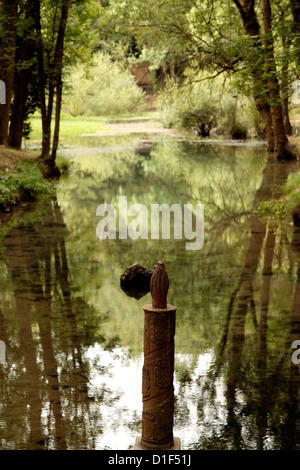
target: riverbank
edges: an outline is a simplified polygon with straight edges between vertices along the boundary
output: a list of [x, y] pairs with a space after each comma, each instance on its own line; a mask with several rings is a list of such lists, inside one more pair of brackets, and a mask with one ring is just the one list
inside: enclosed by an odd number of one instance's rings
[[[32, 117], [32, 132], [31, 139], [24, 144], [29, 147], [21, 150], [10, 149], [0, 145], [0, 212], [8, 212], [20, 202], [24, 201], [33, 200], [40, 194], [51, 190], [51, 183], [43, 178], [36, 162], [41, 151], [31, 149], [40, 145], [42, 129], [39, 115]], [[177, 137], [195, 138], [194, 134], [186, 132], [182, 133], [173, 129], [164, 128], [156, 112], [148, 112], [140, 116], [126, 116], [105, 118], [95, 117], [74, 117], [62, 114], [60, 136], [61, 147], [68, 146], [78, 137], [93, 137], [120, 136], [130, 134], [148, 135], [155, 134]], [[298, 192], [300, 193], [297, 183], [293, 186], [292, 197], [289, 195], [282, 200], [279, 208], [277, 200], [275, 205], [267, 204], [262, 206], [260, 212], [262, 216], [281, 216], [293, 213], [292, 206], [296, 198], [298, 211]], [[62, 158], [58, 157], [57, 164], [61, 171], [67, 171], [69, 163]], [[292, 136], [289, 140], [300, 152], [300, 136]], [[287, 211], [283, 210], [288, 200]]]
[[0, 146], [0, 212], [5, 213], [10, 212], [12, 208], [22, 202], [35, 200], [39, 194], [51, 194], [53, 191], [53, 186], [51, 182], [44, 179], [40, 170], [36, 162], [39, 154], [39, 151], [27, 150], [16, 150]]
[[20, 150], [11, 149], [1, 145], [0, 148], [0, 171], [4, 171], [7, 169], [10, 171], [16, 171], [19, 166], [24, 162], [29, 162], [34, 163], [39, 155], [38, 151], [24, 149]]

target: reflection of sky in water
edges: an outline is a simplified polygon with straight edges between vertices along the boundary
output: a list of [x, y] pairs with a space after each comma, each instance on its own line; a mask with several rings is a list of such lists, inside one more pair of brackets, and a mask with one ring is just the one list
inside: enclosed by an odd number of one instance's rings
[[[89, 386], [89, 396], [98, 396], [103, 393], [112, 394], [109, 400], [105, 400], [100, 406], [101, 410], [101, 423], [103, 427], [103, 433], [96, 437], [95, 446], [97, 450], [109, 449], [120, 450], [125, 450], [133, 447], [137, 436], [141, 435], [142, 395], [142, 371], [143, 355], [131, 358], [124, 348], [116, 348], [112, 351], [107, 351], [98, 345], [88, 348], [83, 359], [92, 365]], [[199, 393], [199, 378], [204, 383], [212, 360], [212, 353], [207, 353], [198, 356], [191, 382], [182, 386], [176, 379], [174, 380], [175, 396], [180, 403], [180, 395], [184, 392], [184, 401], [185, 411], [184, 424], [175, 413], [174, 430], [174, 436], [180, 437], [182, 448], [188, 448], [199, 439], [199, 435], [205, 430], [205, 420], [208, 418], [216, 433], [218, 427], [222, 425], [224, 418], [223, 408], [225, 403], [223, 385], [223, 380], [218, 380], [216, 388], [216, 396], [214, 402], [218, 404], [217, 411], [219, 415], [215, 416], [216, 409], [207, 402], [204, 408], [205, 419], [199, 422], [197, 407], [197, 397]], [[174, 358], [177, 363], [191, 364], [194, 360], [191, 355], [178, 353]], [[95, 364], [101, 364], [100, 371]], [[103, 373], [103, 367], [107, 372]]]
[[[6, 448], [33, 449], [124, 449], [133, 448], [136, 437], [141, 435], [143, 338], [142, 305], [150, 303], [150, 293], [139, 301], [127, 297], [120, 288], [120, 274], [135, 261], [151, 269], [160, 257], [164, 260], [170, 279], [168, 301], [177, 307], [175, 345], [175, 436], [181, 439], [183, 449], [220, 449], [299, 448], [298, 415], [298, 379], [296, 371], [291, 371], [286, 349], [291, 325], [291, 316], [298, 313], [295, 281], [300, 258], [291, 247], [293, 232], [283, 227], [277, 232], [274, 250], [270, 252], [272, 227], [268, 226], [263, 237], [259, 220], [252, 215], [256, 203], [282, 184], [285, 176], [282, 165], [265, 165], [265, 154], [238, 146], [231, 148], [215, 148], [164, 140], [154, 145], [149, 159], [134, 152], [132, 141], [113, 142], [114, 148], [101, 140], [105, 148], [84, 152], [69, 149], [73, 162], [69, 176], [61, 178], [57, 190], [57, 205], [45, 203], [45, 214], [28, 218], [29, 226], [19, 220], [6, 238], [0, 272], [0, 336], [7, 344], [8, 365], [2, 366], [3, 376], [0, 401], [1, 443]], [[184, 240], [98, 240], [96, 236], [96, 208], [105, 200], [117, 207], [121, 195], [128, 195], [128, 204], [141, 203], [150, 208], [152, 203], [205, 204], [205, 242], [202, 250], [191, 252], [185, 249]], [[259, 336], [261, 299], [268, 293], [267, 334]], [[263, 263], [272, 253], [273, 275], [268, 277], [270, 291], [266, 290], [266, 276], [262, 274]], [[59, 254], [63, 257], [65, 249], [69, 285], [60, 275]], [[51, 300], [42, 296], [49, 286], [52, 293]], [[247, 291], [251, 294], [251, 308], [246, 309]], [[231, 314], [228, 306], [236, 295]], [[259, 338], [266, 347], [259, 350]], [[241, 342], [239, 324], [244, 335]], [[119, 153], [119, 145], [127, 150]]]

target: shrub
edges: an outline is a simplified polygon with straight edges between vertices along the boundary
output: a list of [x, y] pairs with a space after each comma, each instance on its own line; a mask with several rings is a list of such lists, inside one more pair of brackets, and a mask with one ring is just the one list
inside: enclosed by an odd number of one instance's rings
[[221, 115], [219, 121], [219, 126], [223, 129], [224, 133], [233, 139], [242, 140], [247, 138], [248, 133], [247, 118], [245, 115], [245, 107], [244, 100], [240, 97], [231, 96], [227, 94], [223, 100], [222, 103]]
[[191, 111], [184, 111], [181, 118], [183, 128], [188, 128], [194, 130], [196, 134], [202, 137], [208, 137], [212, 128], [216, 125], [216, 111], [215, 106], [208, 103], [203, 103], [202, 106]]
[[255, 130], [259, 125], [259, 117], [254, 111], [251, 100], [242, 96], [237, 97], [232, 94], [229, 87], [225, 88], [220, 79], [206, 80], [203, 74], [196, 75], [192, 72], [187, 71], [186, 78], [182, 84], [180, 84], [174, 80], [170, 79], [164, 90], [159, 93], [157, 102], [160, 109], [162, 123], [167, 127], [187, 128], [193, 130], [200, 136], [205, 137], [209, 135], [212, 128], [217, 126], [225, 134], [234, 139], [246, 139], [252, 126]]
[[122, 114], [142, 111], [145, 107], [145, 94], [137, 85], [131, 72], [127, 70], [116, 62], [111, 60], [108, 55], [102, 53], [98, 53], [94, 56], [91, 68], [87, 71], [84, 67], [77, 67], [71, 73], [69, 78], [67, 87], [68, 93], [64, 96], [63, 109], [74, 116], [83, 115], [98, 116]]
[[203, 137], [208, 136], [211, 129], [217, 122], [218, 108], [218, 104], [216, 99], [212, 99], [211, 94], [213, 93], [206, 84], [199, 85], [198, 83], [193, 83], [188, 76], [183, 85], [180, 85], [171, 79], [164, 90], [159, 93], [157, 102], [160, 109], [160, 115], [163, 125], [167, 127], [174, 127], [194, 130], [199, 135]]

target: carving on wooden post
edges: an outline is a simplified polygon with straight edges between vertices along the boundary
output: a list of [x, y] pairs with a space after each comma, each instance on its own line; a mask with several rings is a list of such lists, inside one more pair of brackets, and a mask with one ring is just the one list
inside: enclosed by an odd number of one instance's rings
[[146, 449], [163, 449], [180, 448], [179, 438], [173, 438], [174, 392], [173, 378], [174, 374], [174, 344], [176, 307], [167, 304], [167, 296], [169, 285], [169, 281], [163, 261], [158, 261], [154, 269], [150, 282], [150, 290], [152, 298], [152, 303], [143, 307], [145, 313], [144, 330], [144, 360], [142, 385], [143, 401], [142, 424], [142, 436], [135, 448]]

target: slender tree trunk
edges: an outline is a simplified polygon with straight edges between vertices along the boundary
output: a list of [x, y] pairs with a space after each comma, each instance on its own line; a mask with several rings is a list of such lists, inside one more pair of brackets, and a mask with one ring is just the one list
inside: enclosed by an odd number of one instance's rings
[[[286, 135], [291, 136], [293, 131], [292, 126], [290, 121], [289, 110], [289, 100], [287, 92], [289, 85], [288, 73], [289, 73], [288, 67], [289, 67], [288, 61], [285, 59], [282, 68], [281, 76], [282, 88], [283, 97], [282, 98], [282, 105], [283, 117]], [[285, 37], [287, 36], [282, 36], [282, 47], [284, 58], [288, 57], [289, 55], [290, 44], [290, 40]], [[282, 9], [281, 18], [283, 21], [285, 12]]]
[[34, 0], [35, 8], [35, 19], [36, 41], [36, 54], [37, 60], [38, 78], [40, 105], [42, 124], [42, 150], [41, 157], [45, 158], [49, 155], [50, 149], [50, 131], [51, 121], [49, 124], [46, 102], [46, 81], [44, 65], [44, 54], [41, 27], [40, 4], [40, 0]]
[[54, 163], [56, 159], [56, 157], [59, 139], [60, 117], [61, 112], [62, 94], [62, 85], [63, 87], [62, 81], [60, 81], [57, 86], [56, 100], [55, 119], [55, 124], [53, 141], [51, 158]]
[[53, 146], [51, 157], [53, 169], [55, 166], [55, 162], [58, 144], [59, 136], [60, 115], [61, 111], [62, 95], [62, 72], [63, 60], [64, 44], [65, 32], [67, 24], [68, 16], [70, 5], [70, 0], [65, 0], [62, 6], [61, 19], [58, 31], [58, 34], [54, 59], [55, 74], [54, 81], [56, 88], [56, 103], [55, 126]]
[[51, 156], [52, 166], [55, 167], [55, 162], [59, 138], [60, 115], [61, 111], [62, 95], [62, 72], [63, 60], [64, 44], [65, 32], [67, 24], [69, 10], [70, 4], [70, 0], [65, 0], [62, 6], [61, 20], [59, 27], [57, 40], [54, 60], [55, 72], [56, 98], [55, 130], [54, 131], [53, 147]]
[[[28, 0], [25, 7], [25, 16], [26, 26], [23, 33], [21, 45], [20, 60], [21, 68], [16, 72], [17, 76], [15, 85], [14, 100], [12, 107], [8, 144], [12, 147], [17, 149], [21, 148], [22, 141], [23, 127], [26, 114], [26, 104], [28, 96], [28, 91], [31, 75], [31, 67], [30, 63], [34, 57], [34, 45], [33, 40], [30, 36], [32, 30], [34, 26], [34, 15], [33, 2]], [[24, 68], [24, 64], [28, 65]]]
[[[65, 32], [67, 24], [69, 9], [71, 2], [70, 0], [64, 0], [61, 9], [61, 15], [56, 42], [53, 63], [49, 75], [48, 109], [46, 105], [45, 94], [45, 81], [43, 47], [41, 32], [40, 12], [37, 16], [36, 21], [36, 26], [39, 39], [38, 56], [40, 84], [40, 94], [42, 114], [43, 128], [43, 133], [42, 152], [39, 158], [42, 163], [46, 164], [49, 174], [57, 173], [58, 171], [55, 165], [55, 160], [58, 143], [59, 131], [59, 118], [61, 107], [61, 99], [62, 85], [61, 81], [63, 61], [64, 43]], [[55, 93], [55, 89], [57, 93], [56, 112], [56, 122], [54, 138], [54, 150], [50, 156], [51, 130], [51, 120]]]
[[5, 83], [6, 89], [6, 104], [0, 104], [0, 144], [8, 144], [8, 135], [9, 121], [13, 84], [15, 64], [17, 26], [18, 0], [4, 0], [0, 3], [0, 7], [3, 19], [1, 27], [2, 39], [1, 38], [0, 61], [0, 79]]

